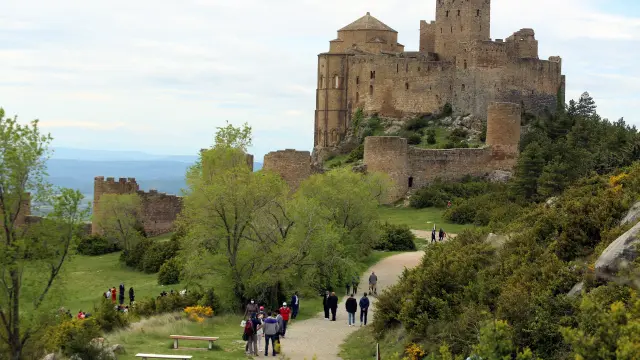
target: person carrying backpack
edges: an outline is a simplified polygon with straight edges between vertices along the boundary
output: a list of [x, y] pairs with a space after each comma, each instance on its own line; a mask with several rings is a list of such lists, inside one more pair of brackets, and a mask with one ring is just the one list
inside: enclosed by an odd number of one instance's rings
[[257, 345], [256, 328], [255, 323], [253, 320], [256, 314], [252, 314], [252, 318], [246, 321], [243, 336], [243, 340], [247, 341], [247, 354], [252, 355], [257, 355]]

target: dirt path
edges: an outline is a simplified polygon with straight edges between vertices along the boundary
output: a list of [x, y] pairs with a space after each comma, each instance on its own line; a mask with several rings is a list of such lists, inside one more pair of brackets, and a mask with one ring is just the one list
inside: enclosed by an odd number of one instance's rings
[[[347, 314], [344, 309], [345, 299], [343, 298], [338, 308], [337, 321], [335, 322], [325, 320], [323, 310], [314, 318], [293, 323], [287, 333], [287, 338], [282, 340], [283, 354], [293, 360], [312, 360], [314, 355], [320, 360], [333, 360], [340, 359], [338, 355], [340, 345], [352, 331], [359, 329], [359, 311], [356, 315], [357, 326], [349, 328]], [[362, 293], [368, 289], [368, 277], [373, 270], [378, 277], [378, 294], [383, 289], [395, 283], [405, 267], [411, 268], [418, 265], [424, 252], [417, 252], [405, 253], [389, 257], [372, 266], [361, 279], [358, 291]], [[369, 322], [372, 320], [374, 309], [370, 308], [369, 313]]]
[[[416, 237], [428, 240], [429, 242], [431, 239], [431, 231], [425, 230], [411, 230], [411, 231]], [[457, 235], [458, 234], [448, 233], [446, 235], [445, 241], [456, 237]]]

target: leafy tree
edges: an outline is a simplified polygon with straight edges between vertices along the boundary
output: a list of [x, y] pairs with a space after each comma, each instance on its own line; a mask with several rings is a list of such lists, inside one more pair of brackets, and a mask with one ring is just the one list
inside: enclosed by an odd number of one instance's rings
[[[37, 119], [26, 125], [19, 124], [16, 118], [4, 118], [4, 111], [0, 108], [0, 217], [2, 224], [0, 243], [0, 279], [3, 285], [0, 289], [0, 341], [7, 346], [9, 358], [13, 360], [32, 358], [27, 348], [40, 334], [43, 327], [50, 322], [50, 307], [55, 306], [55, 298], [59, 293], [60, 275], [74, 241], [79, 236], [79, 227], [86, 214], [80, 211], [82, 196], [77, 190], [61, 189], [54, 192], [45, 179], [45, 163], [48, 157], [48, 145], [52, 139], [50, 135], [40, 133]], [[32, 192], [37, 203], [53, 206], [53, 211], [39, 224], [26, 225], [24, 217], [28, 191]]]
[[100, 197], [99, 206], [100, 211], [94, 214], [94, 218], [105, 237], [112, 239], [118, 242], [121, 248], [128, 252], [132, 250], [134, 245], [143, 237], [139, 230], [139, 217], [142, 213], [142, 205], [140, 197], [136, 194], [105, 194]]

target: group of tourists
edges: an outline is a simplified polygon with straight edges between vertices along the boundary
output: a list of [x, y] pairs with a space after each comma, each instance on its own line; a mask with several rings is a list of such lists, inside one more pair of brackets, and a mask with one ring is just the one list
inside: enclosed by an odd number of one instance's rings
[[272, 348], [272, 355], [275, 356], [280, 352], [280, 342], [281, 338], [285, 338], [289, 321], [296, 318], [298, 314], [300, 305], [298, 293], [295, 292], [291, 300], [291, 307], [288, 306], [287, 302], [283, 302], [282, 306], [276, 311], [265, 311], [264, 306], [260, 306], [252, 299], [246, 307], [244, 316], [245, 318], [241, 324], [244, 328], [243, 335], [243, 339], [247, 342], [245, 348], [246, 354], [257, 356], [263, 347], [262, 343], [264, 339], [264, 355], [268, 357], [269, 349], [269, 342], [271, 342]]
[[[103, 294], [106, 299], [111, 299], [112, 303], [116, 305], [116, 299], [119, 300], [118, 304], [124, 308], [125, 294], [125, 288], [124, 283], [121, 283], [119, 287], [119, 292], [115, 286], [109, 289]], [[130, 287], [128, 292], [129, 298], [129, 305], [133, 304], [135, 299], [135, 295], [133, 287]]]
[[[345, 304], [346, 311], [348, 314], [348, 326], [355, 326], [355, 316], [359, 304], [360, 310], [360, 325], [362, 326], [367, 324], [367, 317], [370, 304], [368, 297], [368, 293], [365, 292], [359, 302], [354, 298], [355, 294], [350, 294]], [[327, 291], [323, 300], [324, 312], [325, 320], [332, 321], [336, 321], [336, 317], [339, 300], [335, 293]], [[329, 315], [331, 312], [331, 319]]]

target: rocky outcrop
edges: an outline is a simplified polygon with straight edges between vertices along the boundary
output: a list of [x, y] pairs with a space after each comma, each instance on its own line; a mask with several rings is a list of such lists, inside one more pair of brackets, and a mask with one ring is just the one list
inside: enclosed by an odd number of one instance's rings
[[636, 202], [631, 208], [621, 222], [621, 226], [624, 226], [629, 224], [633, 225], [637, 224], [640, 219], [640, 202]]
[[573, 288], [569, 291], [568, 296], [570, 297], [574, 297], [581, 294], [583, 289], [584, 289], [584, 282], [580, 282], [573, 286]]
[[489, 244], [493, 247], [497, 249], [499, 249], [503, 247], [505, 243], [509, 240], [509, 236], [490, 233], [485, 240], [485, 242]]
[[625, 268], [638, 256], [637, 251], [637, 247], [640, 243], [640, 223], [639, 223], [618, 238], [606, 248], [596, 262], [595, 267], [596, 277], [603, 280], [608, 280], [620, 270]]
[[512, 178], [513, 174], [512, 172], [500, 170], [494, 170], [487, 175], [487, 180], [493, 183], [505, 183], [509, 181]]

